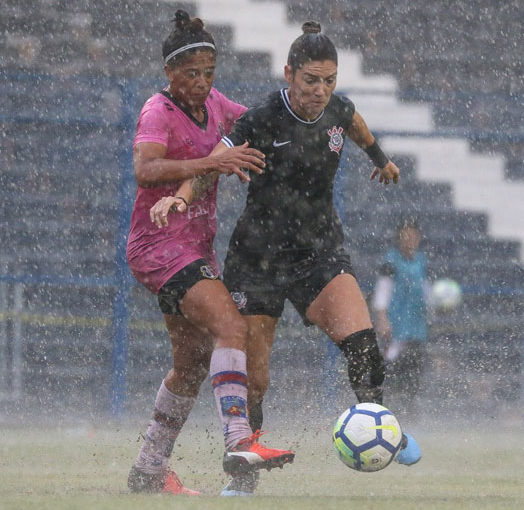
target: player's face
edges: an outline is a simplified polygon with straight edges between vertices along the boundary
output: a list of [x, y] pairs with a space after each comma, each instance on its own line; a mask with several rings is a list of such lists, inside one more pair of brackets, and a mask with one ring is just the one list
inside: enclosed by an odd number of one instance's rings
[[170, 92], [174, 98], [191, 109], [195, 109], [203, 106], [208, 96], [215, 77], [216, 56], [214, 52], [207, 50], [203, 50], [190, 55], [174, 65], [165, 66], [166, 75], [170, 83]]
[[420, 243], [420, 233], [416, 228], [406, 227], [401, 230], [399, 234], [399, 247], [402, 252], [407, 255], [411, 257], [415, 252], [418, 248]]
[[286, 65], [285, 70], [285, 77], [290, 86], [288, 91], [291, 105], [294, 111], [301, 117], [307, 120], [312, 120], [316, 118], [328, 104], [331, 96], [336, 86], [337, 70], [337, 65], [333, 60], [311, 61], [294, 71], [290, 67]]

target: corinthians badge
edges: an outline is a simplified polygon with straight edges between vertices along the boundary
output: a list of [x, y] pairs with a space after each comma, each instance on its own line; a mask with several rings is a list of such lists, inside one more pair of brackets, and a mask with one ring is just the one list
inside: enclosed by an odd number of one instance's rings
[[344, 144], [343, 132], [343, 128], [341, 127], [334, 126], [328, 130], [328, 135], [330, 136], [329, 145], [330, 150], [339, 154]]

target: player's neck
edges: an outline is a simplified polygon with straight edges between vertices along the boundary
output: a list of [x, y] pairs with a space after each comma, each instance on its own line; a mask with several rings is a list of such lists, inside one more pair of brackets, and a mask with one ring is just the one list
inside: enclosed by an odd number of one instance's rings
[[413, 260], [415, 256], [416, 251], [415, 249], [399, 248], [399, 250], [403, 257], [410, 260]]
[[293, 93], [291, 89], [287, 89], [287, 95], [289, 102], [290, 107], [297, 116], [304, 120], [308, 122], [312, 122], [318, 119], [322, 115], [323, 109], [320, 113], [313, 115], [305, 110], [301, 105], [300, 102]]
[[168, 89], [164, 89], [170, 97], [171, 101], [181, 109], [187, 114], [191, 116], [196, 120], [201, 123], [205, 121], [206, 117], [206, 110], [205, 105], [196, 105], [188, 104], [179, 98], [172, 94], [170, 88], [166, 88]]

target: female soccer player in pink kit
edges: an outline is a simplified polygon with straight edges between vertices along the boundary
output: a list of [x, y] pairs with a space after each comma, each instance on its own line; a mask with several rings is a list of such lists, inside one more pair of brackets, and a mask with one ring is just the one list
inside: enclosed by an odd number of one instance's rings
[[[173, 350], [174, 364], [158, 389], [153, 415], [143, 444], [128, 477], [128, 486], [132, 492], [167, 492], [175, 494], [199, 494], [184, 487], [174, 472], [169, 469], [169, 461], [174, 443], [192, 408], [201, 384], [209, 372], [225, 437], [224, 471], [232, 473], [280, 466], [294, 459], [292, 451], [269, 449], [257, 442], [258, 434], [253, 434], [247, 419], [246, 325], [219, 276], [213, 245], [216, 228], [216, 180], [210, 179], [208, 189], [181, 214], [176, 215], [167, 228], [159, 229], [151, 222], [149, 209], [163, 196], [175, 197], [183, 179], [215, 173], [236, 174], [243, 180], [250, 180], [240, 168], [260, 173], [264, 165], [263, 154], [244, 145], [218, 156], [208, 156], [223, 134], [229, 132], [235, 120], [245, 111], [244, 107], [229, 100], [212, 87], [215, 72], [216, 52], [213, 37], [205, 30], [201, 20], [179, 10], [176, 14], [176, 26], [163, 44], [163, 55], [169, 86], [149, 99], [140, 112], [134, 143], [134, 167], [138, 188], [132, 216], [127, 251], [128, 262], [135, 278], [158, 296], [159, 305], [164, 315]], [[177, 199], [173, 207], [185, 208], [184, 199]]]

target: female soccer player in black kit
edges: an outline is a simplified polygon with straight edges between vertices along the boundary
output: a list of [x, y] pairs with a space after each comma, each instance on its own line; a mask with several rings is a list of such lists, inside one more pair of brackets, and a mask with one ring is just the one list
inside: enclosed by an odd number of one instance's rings
[[[342, 227], [333, 204], [333, 185], [346, 135], [367, 153], [375, 165], [371, 176], [386, 184], [399, 179], [399, 169], [382, 151], [362, 118], [349, 99], [333, 94], [337, 77], [337, 52], [329, 38], [322, 34], [318, 23], [306, 22], [302, 28], [304, 33], [292, 43], [284, 75], [290, 87], [274, 93], [261, 105], [250, 109], [237, 121], [232, 131], [214, 151], [220, 152], [247, 142], [265, 154], [266, 167], [263, 175], [253, 175], [249, 184], [246, 206], [231, 237], [224, 269], [224, 281], [248, 325], [248, 405], [252, 430], [260, 429], [262, 424], [262, 400], [269, 382], [269, 358], [277, 323], [283, 310], [285, 299], [289, 299], [302, 317], [306, 325], [316, 324], [334, 341], [347, 359], [349, 379], [359, 401], [382, 403], [382, 385], [384, 378], [384, 365], [366, 303], [354, 275], [349, 255], [344, 247]], [[234, 478], [223, 491], [222, 495], [244, 495], [253, 493], [258, 475], [254, 472]], [[405, 435], [397, 461], [409, 465], [420, 460], [420, 451], [413, 437]], [[157, 212], [156, 222], [165, 221], [169, 203]]]

